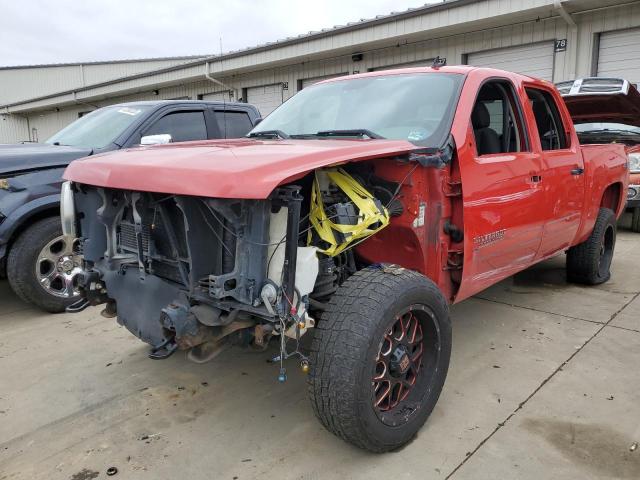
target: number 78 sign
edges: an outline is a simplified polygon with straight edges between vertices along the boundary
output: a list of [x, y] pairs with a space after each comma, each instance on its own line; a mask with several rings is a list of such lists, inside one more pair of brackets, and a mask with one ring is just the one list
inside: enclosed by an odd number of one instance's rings
[[555, 52], [559, 52], [566, 51], [567, 45], [567, 39], [558, 39], [560, 40], [555, 40], [555, 44], [554, 49]]

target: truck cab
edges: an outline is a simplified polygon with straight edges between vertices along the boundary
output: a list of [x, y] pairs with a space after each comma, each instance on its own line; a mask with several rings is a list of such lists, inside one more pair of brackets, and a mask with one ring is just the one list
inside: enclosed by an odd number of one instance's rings
[[255, 126], [261, 117], [258, 111], [253, 105], [238, 103], [170, 100], [166, 101], [144, 101], [120, 104], [104, 107], [83, 116], [54, 135], [42, 144], [27, 143], [14, 145], [0, 145], [0, 275], [7, 275], [12, 288], [22, 299], [50, 312], [60, 312], [77, 299], [78, 293], [76, 281], [80, 261], [77, 242], [67, 241], [61, 236], [59, 212], [62, 172], [72, 160], [149, 143], [232, 138], [243, 136]]

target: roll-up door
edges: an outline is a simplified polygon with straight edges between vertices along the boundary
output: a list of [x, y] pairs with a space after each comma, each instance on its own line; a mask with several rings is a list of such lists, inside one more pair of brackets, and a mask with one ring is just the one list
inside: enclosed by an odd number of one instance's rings
[[321, 76], [310, 78], [302, 79], [300, 85], [300, 89], [302, 89], [319, 82], [327, 79], [334, 78], [346, 75], [349, 73], [345, 72], [343, 73]]
[[283, 103], [283, 98], [282, 83], [274, 84], [247, 88], [247, 102], [256, 106], [259, 110], [263, 118], [270, 114], [274, 110]]
[[553, 80], [554, 46], [554, 42], [545, 42], [533, 44], [509, 47], [477, 52], [468, 54], [467, 61], [469, 65], [480, 67], [487, 67], [511, 71], [533, 77], [551, 81]]
[[372, 71], [388, 70], [401, 68], [424, 67], [428, 67], [432, 65], [434, 59], [432, 57], [431, 59], [427, 59], [419, 61], [401, 63], [383, 66], [379, 66], [371, 68], [367, 71], [373, 72]]
[[230, 91], [224, 91], [220, 92], [202, 94], [202, 100], [212, 101], [229, 102], [233, 101], [231, 96]]
[[603, 32], [600, 36], [597, 67], [597, 76], [602, 77], [613, 77], [626, 79], [632, 83], [640, 83], [640, 28], [629, 29], [607, 32]]

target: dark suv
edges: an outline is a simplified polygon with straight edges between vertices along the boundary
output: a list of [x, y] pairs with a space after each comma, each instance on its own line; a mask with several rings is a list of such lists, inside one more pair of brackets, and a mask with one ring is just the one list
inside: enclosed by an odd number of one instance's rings
[[79, 249], [62, 236], [59, 214], [61, 176], [66, 167], [72, 160], [109, 151], [140, 145], [210, 139], [243, 137], [256, 125], [260, 118], [259, 111], [250, 104], [194, 101], [170, 101], [145, 101], [108, 106], [92, 112], [75, 121], [42, 144], [28, 143], [12, 145], [0, 145], [0, 275], [6, 275], [15, 293], [24, 300], [50, 312], [59, 312], [75, 301], [78, 294], [76, 276], [80, 269]]

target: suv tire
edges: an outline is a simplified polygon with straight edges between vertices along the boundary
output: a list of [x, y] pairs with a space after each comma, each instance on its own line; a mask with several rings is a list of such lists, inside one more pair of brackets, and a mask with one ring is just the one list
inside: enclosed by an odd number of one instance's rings
[[611, 209], [601, 208], [590, 236], [586, 241], [569, 249], [567, 256], [567, 279], [571, 282], [592, 285], [601, 284], [609, 280], [611, 275], [610, 271], [616, 240], [616, 219], [615, 214]]
[[70, 283], [72, 277], [80, 271], [80, 256], [73, 246], [67, 245], [66, 241], [62, 236], [61, 223], [59, 217], [50, 217], [36, 222], [20, 234], [11, 247], [7, 261], [7, 274], [8, 280], [14, 292], [23, 300], [51, 313], [63, 312], [67, 306], [75, 302], [79, 298]]
[[358, 447], [374, 452], [393, 451], [411, 441], [430, 415], [439, 397], [448, 371], [452, 338], [447, 302], [436, 285], [423, 275], [397, 266], [385, 265], [364, 269], [351, 276], [332, 297], [314, 332], [310, 356], [309, 395], [316, 416], [329, 431]]

